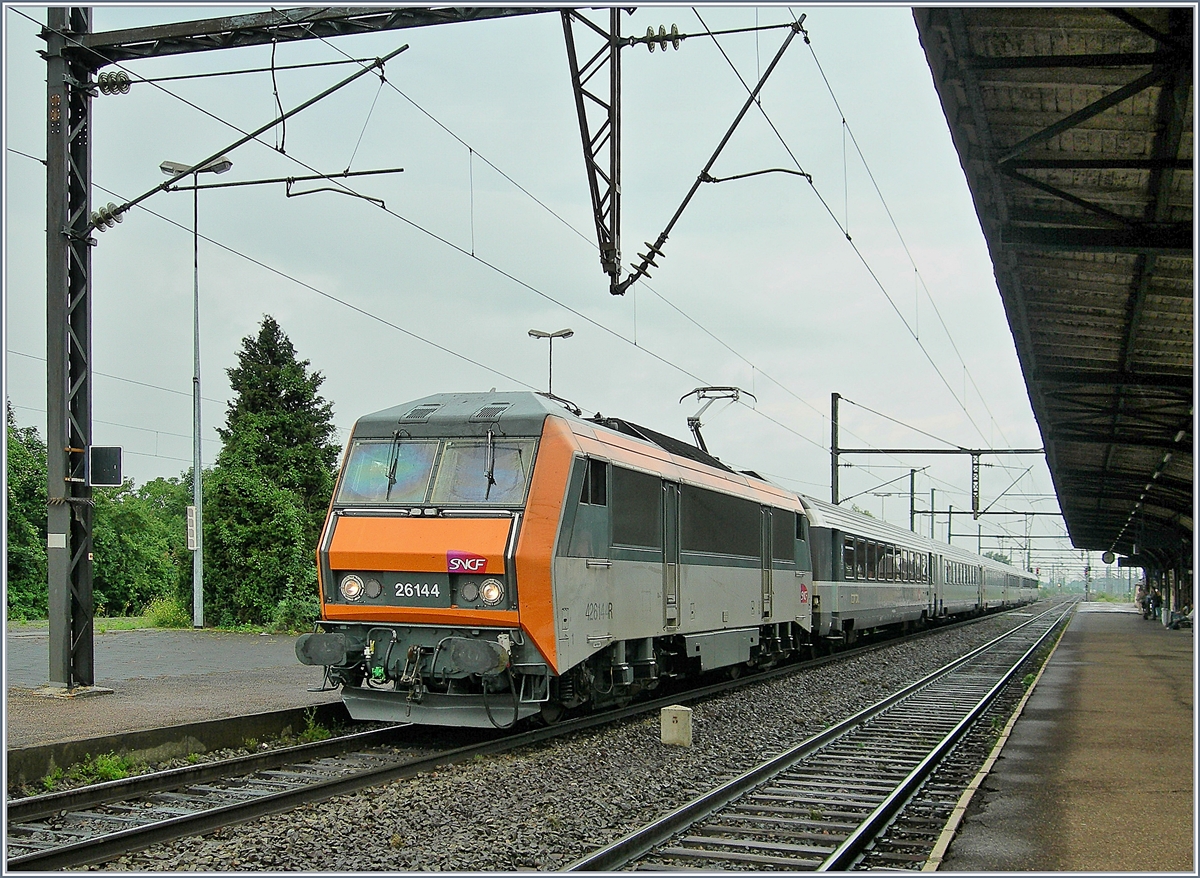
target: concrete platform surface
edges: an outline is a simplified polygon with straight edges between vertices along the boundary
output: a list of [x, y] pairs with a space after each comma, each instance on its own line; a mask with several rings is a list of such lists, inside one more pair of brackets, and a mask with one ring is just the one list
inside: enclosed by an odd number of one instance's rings
[[242, 634], [209, 630], [142, 629], [101, 633], [94, 637], [95, 684], [113, 693], [71, 698], [42, 697], [32, 693], [48, 681], [48, 632], [24, 631], [6, 634], [5, 676], [8, 687], [4, 731], [5, 749], [33, 746], [317, 704], [339, 700], [336, 692], [313, 693], [306, 690], [321, 685], [322, 669], [299, 664], [294, 652], [295, 636]]
[[1094, 602], [1081, 604], [1044, 671], [995, 766], [975, 798], [941, 868], [945, 871], [1195, 872], [1194, 709], [1194, 642], [1192, 630], [1173, 631], [1141, 617], [1132, 606]]

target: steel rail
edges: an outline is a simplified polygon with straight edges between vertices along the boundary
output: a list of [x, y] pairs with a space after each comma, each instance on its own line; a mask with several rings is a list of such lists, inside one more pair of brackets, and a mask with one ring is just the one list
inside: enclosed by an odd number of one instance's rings
[[1059, 623], [1070, 613], [1069, 608], [1037, 639], [964, 717], [957, 723], [901, 782], [817, 869], [817, 871], [846, 870], [852, 868], [870, 843], [877, 837], [926, 779], [943, 760], [958, 741], [996, 699], [1024, 664], [1056, 629]]
[[[205, 834], [216, 829], [424, 772], [438, 767], [509, 750], [660, 710], [673, 704], [695, 702], [751, 684], [759, 683], [877, 651], [909, 639], [918, 639], [982, 620], [978, 618], [919, 632], [907, 638], [884, 640], [829, 655], [674, 693], [640, 703], [422, 757], [404, 759], [351, 774], [192, 813], [9, 858], [6, 864], [9, 871], [36, 871], [66, 868], [99, 862], [180, 837]], [[122, 801], [157, 792], [180, 789], [190, 784], [296, 764], [388, 741], [404, 725], [197, 766], [191, 766], [57, 793], [18, 799], [8, 804], [8, 825], [85, 807]], [[884, 709], [878, 705], [855, 716], [861, 719]], [[963, 662], [1002, 638], [998, 638], [958, 660]], [[896, 694], [893, 699], [929, 681], [930, 677]]]
[[[565, 867], [562, 871], [614, 871], [633, 863], [687, 828], [712, 816], [735, 800], [917, 692], [1002, 643], [1014, 634], [1042, 620], [1057, 609], [1053, 607], [958, 658], [916, 682], [757, 766], [645, 826]], [[1038, 645], [1070, 613], [1073, 603], [1038, 640]], [[880, 805], [878, 821], [874, 813], [868, 818], [874, 824], [893, 812]], [[902, 804], [910, 796], [894, 794], [889, 800]], [[1035, 645], [1008, 673], [1008, 677], [1025, 661]], [[865, 843], [871, 839], [861, 831], [857, 837]], [[903, 786], [909, 786], [907, 777]]]
[[71, 789], [7, 801], [7, 819], [10, 824], [40, 819], [63, 811], [71, 811], [226, 777], [237, 774], [249, 774], [300, 762], [344, 753], [350, 750], [390, 743], [397, 730], [409, 726], [404, 724], [261, 752], [203, 764], [185, 766]]

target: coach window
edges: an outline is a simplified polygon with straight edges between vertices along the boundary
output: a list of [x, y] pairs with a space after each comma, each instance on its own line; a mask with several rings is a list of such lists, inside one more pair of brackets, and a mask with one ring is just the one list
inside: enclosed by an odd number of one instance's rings
[[853, 580], [856, 578], [855, 555], [855, 541], [853, 537], [844, 537], [843, 557], [844, 577], [845, 580]]
[[662, 548], [662, 490], [660, 477], [614, 466], [612, 490], [612, 525], [613, 543], [618, 545], [653, 548]]
[[867, 580], [867, 541], [860, 539], [856, 541], [856, 555], [855, 559], [856, 571], [856, 578], [860, 580]]
[[886, 579], [889, 581], [895, 581], [897, 577], [896, 574], [896, 566], [895, 559], [896, 547], [890, 544], [885, 547], [885, 565]]
[[866, 561], [865, 578], [869, 580], [875, 580], [877, 572], [877, 544], [873, 541], [866, 541]]

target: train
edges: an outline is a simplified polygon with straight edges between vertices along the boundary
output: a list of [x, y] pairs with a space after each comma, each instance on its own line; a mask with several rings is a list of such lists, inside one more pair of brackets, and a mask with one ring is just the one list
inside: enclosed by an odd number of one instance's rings
[[713, 672], [736, 674], [890, 629], [924, 625], [1037, 600], [1038, 582], [1028, 573], [835, 505], [786, 490], [751, 471], [737, 471], [698, 447], [617, 417], [584, 416], [572, 404], [534, 392], [436, 394], [364, 416], [352, 428], [317, 551], [321, 611], [313, 630], [296, 640], [299, 661], [324, 668], [326, 685], [339, 689], [352, 719], [503, 729], [528, 721], [554, 722], [570, 712], [622, 705], [664, 683]]

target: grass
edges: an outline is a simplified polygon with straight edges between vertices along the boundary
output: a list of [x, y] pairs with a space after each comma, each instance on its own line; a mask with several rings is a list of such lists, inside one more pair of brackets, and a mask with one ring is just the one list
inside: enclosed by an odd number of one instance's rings
[[126, 757], [108, 753], [88, 757], [84, 761], [74, 764], [65, 770], [59, 766], [43, 778], [42, 785], [47, 792], [52, 792], [62, 787], [94, 784], [106, 781], [124, 779], [138, 767]]

